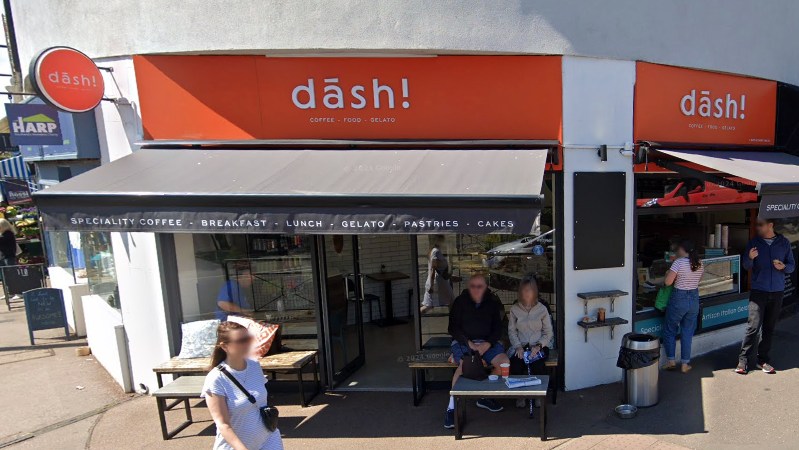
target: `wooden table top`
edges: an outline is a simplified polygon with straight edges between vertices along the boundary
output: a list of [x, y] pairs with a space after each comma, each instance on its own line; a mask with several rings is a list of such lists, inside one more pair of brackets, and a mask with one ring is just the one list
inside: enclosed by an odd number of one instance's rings
[[206, 376], [184, 376], [175, 380], [151, 394], [155, 397], [166, 397], [173, 398], [176, 396], [182, 396], [195, 397], [200, 395], [205, 381]]
[[[482, 397], [507, 397], [511, 398], [539, 396], [546, 397], [549, 380], [549, 376], [545, 375], [536, 375], [543, 382], [538, 385], [510, 389], [506, 385], [501, 377], [496, 381], [491, 381], [487, 379], [482, 381], [477, 381], [461, 377], [457, 380], [450, 393], [453, 396]], [[512, 378], [517, 376], [511, 376]]]
[[[456, 364], [448, 359], [451, 354], [448, 349], [435, 348], [419, 351], [414, 357], [409, 359], [408, 367], [412, 369], [424, 369], [447, 368], [457, 368]], [[558, 367], [558, 354], [553, 350], [545, 362], [545, 367]]]
[[378, 273], [366, 274], [365, 276], [371, 279], [378, 281], [392, 281], [396, 280], [407, 279], [411, 277], [405, 273], [399, 272], [386, 272], [384, 273]]
[[[264, 371], [296, 370], [303, 367], [315, 357], [318, 352], [317, 350], [300, 350], [269, 355], [259, 360], [260, 365]], [[171, 374], [204, 374], [208, 372], [210, 363], [210, 358], [199, 358], [183, 359], [173, 358], [153, 368], [154, 373]]]

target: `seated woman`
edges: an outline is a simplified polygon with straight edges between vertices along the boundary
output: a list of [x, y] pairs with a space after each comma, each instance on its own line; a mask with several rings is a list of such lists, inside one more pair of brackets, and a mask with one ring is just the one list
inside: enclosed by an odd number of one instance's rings
[[[511, 307], [508, 326], [510, 347], [507, 353], [510, 359], [510, 374], [515, 375], [545, 375], [545, 362], [549, 353], [549, 346], [554, 335], [550, 315], [545, 305], [538, 302], [539, 291], [534, 276], [528, 275], [520, 281], [519, 292], [519, 300]], [[540, 350], [544, 356], [529, 364], [529, 370], [524, 358], [525, 347], [529, 348], [531, 355], [536, 355]], [[516, 403], [517, 407], [525, 407], [525, 401], [520, 399]]]

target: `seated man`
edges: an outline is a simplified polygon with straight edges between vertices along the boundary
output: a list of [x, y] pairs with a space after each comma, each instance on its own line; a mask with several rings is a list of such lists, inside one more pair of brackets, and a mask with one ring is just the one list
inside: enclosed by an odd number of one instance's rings
[[[492, 366], [492, 374], [501, 374], [500, 364], [509, 363], [509, 359], [502, 345], [498, 342], [502, 335], [503, 329], [502, 321], [504, 314], [504, 309], [500, 302], [495, 300], [488, 289], [485, 277], [479, 274], [471, 277], [468, 284], [468, 290], [464, 290], [454, 301], [450, 312], [448, 332], [454, 338], [451, 347], [454, 359], [458, 365], [453, 378], [453, 386], [462, 373], [461, 361], [463, 356], [468, 353], [470, 349], [478, 352], [486, 363]], [[498, 412], [504, 409], [493, 400], [482, 398], [477, 401], [477, 406], [493, 412]], [[454, 400], [451, 396], [445, 419], [445, 428], [454, 428]]]
[[225, 282], [219, 290], [217, 298], [216, 311], [216, 318], [222, 321], [226, 321], [229, 315], [248, 315], [252, 313], [246, 295], [246, 291], [249, 290], [253, 282], [253, 276], [249, 265], [244, 264], [236, 267], [236, 279], [231, 279]]

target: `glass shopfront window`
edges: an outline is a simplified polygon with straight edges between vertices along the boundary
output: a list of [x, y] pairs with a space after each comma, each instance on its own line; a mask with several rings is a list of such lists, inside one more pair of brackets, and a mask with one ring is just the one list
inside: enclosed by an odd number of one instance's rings
[[681, 239], [691, 239], [699, 252], [705, 267], [705, 273], [699, 286], [700, 306], [700, 319], [699, 332], [739, 323], [747, 318], [748, 273], [741, 269], [741, 257], [745, 251], [757, 213], [757, 195], [749, 188], [753, 183], [746, 180], [731, 178], [726, 182], [712, 183], [691, 178], [684, 178], [674, 173], [662, 174], [636, 174], [637, 205], [636, 262], [636, 309], [635, 330], [658, 334], [662, 332], [663, 313], [655, 309], [656, 294], [663, 287], [666, 275], [675, 257], [674, 251]]
[[[791, 243], [792, 248], [795, 260], [799, 261], [799, 217], [781, 220], [775, 223], [775, 231], [780, 234], [784, 235]], [[786, 287], [783, 299], [783, 306], [790, 305], [799, 302], [799, 293], [797, 290], [797, 272], [796, 270], [791, 274], [786, 275]]]
[[69, 242], [69, 237], [68, 232], [46, 232], [45, 237], [46, 235], [48, 254], [48, 262], [51, 267], [59, 267], [74, 275], [72, 259], [72, 248]]
[[[311, 237], [291, 235], [199, 234], [175, 234], [175, 245], [177, 253], [183, 322], [225, 317], [229, 313], [239, 314], [274, 323], [302, 323], [307, 325], [309, 331], [305, 335], [316, 336], [315, 319], [316, 310], [311, 259]], [[226, 311], [226, 299], [242, 311]]]
[[106, 232], [90, 232], [79, 234], [82, 253], [84, 257], [85, 269], [77, 269], [76, 273], [83, 270], [88, 281], [90, 293], [102, 297], [108, 304], [116, 309], [120, 308], [119, 288], [113, 254], [111, 246], [110, 233]]
[[[451, 275], [452, 296], [457, 296], [467, 288], [469, 277], [479, 273], [486, 277], [489, 288], [503, 304], [507, 312], [517, 300], [520, 281], [526, 276], [534, 275], [539, 289], [539, 300], [549, 307], [555, 325], [557, 317], [555, 271], [555, 237], [556, 233], [554, 219], [552, 176], [547, 175], [543, 188], [546, 204], [541, 213], [539, 230], [531, 235], [501, 235], [497, 234], [477, 235], [462, 234], [441, 236], [429, 235], [416, 236], [419, 274], [420, 302], [424, 307], [425, 294], [429, 276], [429, 264], [435, 248], [444, 257]], [[436, 286], [430, 296], [433, 307], [424, 309], [421, 318], [422, 346], [426, 348], [438, 347], [452, 340], [447, 330], [449, 308], [438, 298], [445, 287]], [[503, 336], [507, 339], [507, 325]]]

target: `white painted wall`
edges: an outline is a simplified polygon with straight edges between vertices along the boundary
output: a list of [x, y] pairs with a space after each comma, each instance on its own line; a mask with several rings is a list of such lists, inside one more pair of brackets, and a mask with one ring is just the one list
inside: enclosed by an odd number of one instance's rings
[[[121, 315], [126, 333], [132, 382], [135, 389], [155, 386], [156, 378], [151, 369], [170, 358], [166, 320], [155, 233], [111, 233], [111, 238], [120, 292]], [[103, 72], [106, 89], [105, 96], [109, 98], [123, 98], [127, 100], [121, 104], [103, 101], [95, 111], [102, 162], [107, 163], [129, 154], [138, 149], [133, 143], [142, 138], [141, 122], [138, 111], [138, 96], [132, 58], [124, 57], [98, 61], [99, 66], [113, 68], [113, 72]], [[108, 323], [109, 328], [117, 325]]]
[[77, 336], [86, 336], [87, 334], [82, 297], [89, 294], [89, 290], [87, 280], [83, 278], [82, 283], [76, 284], [72, 272], [58, 266], [52, 266], [48, 268], [50, 287], [60, 289], [63, 294], [68, 323], [71, 329], [75, 332]]
[[95, 358], [127, 393], [133, 391], [129, 362], [129, 357], [121, 313], [107, 304], [102, 297], [95, 295], [87, 295], [82, 298], [88, 334], [88, 343]]
[[34, 52], [53, 45], [72, 45], [95, 58], [146, 53], [237, 53], [355, 51], [369, 52], [470, 53], [551, 54], [646, 61], [750, 75], [799, 84], [799, 52], [794, 31], [799, 15], [799, 2], [792, 0], [771, 0], [766, 3], [747, 0], [614, 0], [598, 2], [575, 0], [460, 0], [446, 1], [412, 0], [237, 0], [223, 3], [200, 0], [169, 1], [87, 0], [66, 2], [62, 0], [20, 0], [11, 2], [23, 66], [27, 67]]
[[615, 339], [611, 340], [609, 327], [589, 330], [589, 342], [584, 342], [583, 330], [576, 324], [584, 315], [583, 302], [577, 297], [577, 293], [616, 289], [629, 292], [632, 285], [633, 268], [628, 265], [617, 268], [586, 270], [574, 270], [573, 186], [573, 172], [627, 172], [627, 207], [625, 225], [626, 238], [625, 261], [634, 261], [632, 243], [634, 203], [632, 158], [620, 154], [617, 149], [608, 149], [608, 161], [602, 163], [597, 156], [597, 146], [603, 144], [619, 147], [632, 140], [635, 64], [631, 62], [571, 57], [563, 57], [563, 124], [564, 156], [564, 273], [566, 282], [564, 287], [565, 303], [564, 307], [565, 389], [570, 390], [619, 381], [623, 373], [615, 366], [622, 335], [632, 330], [633, 298], [628, 296], [617, 299], [614, 313], [609, 312], [610, 300], [592, 300], [589, 305], [589, 314], [596, 314], [596, 308], [606, 307], [609, 316], [617, 316], [629, 320], [630, 324], [615, 328]]

